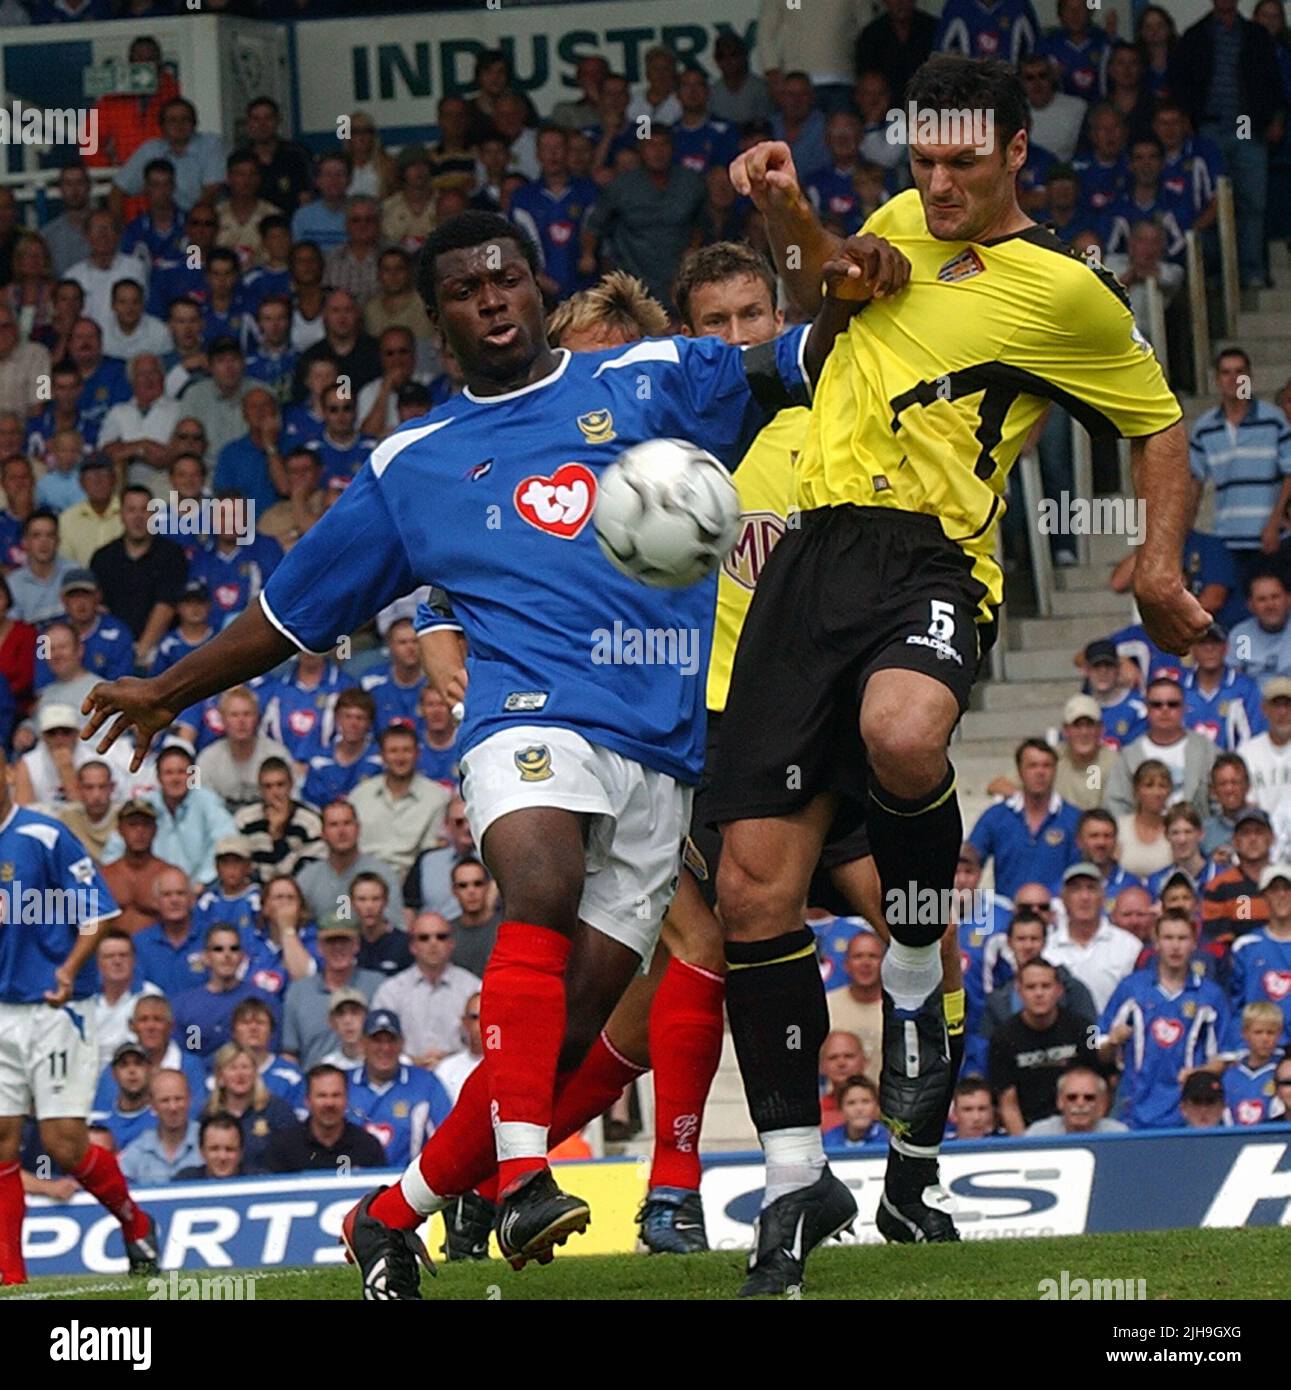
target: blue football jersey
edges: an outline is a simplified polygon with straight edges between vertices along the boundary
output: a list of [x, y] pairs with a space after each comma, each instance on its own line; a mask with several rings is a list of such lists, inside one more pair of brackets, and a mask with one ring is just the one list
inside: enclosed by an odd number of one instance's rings
[[1110, 164], [1104, 164], [1094, 157], [1073, 159], [1072, 167], [1080, 179], [1080, 198], [1082, 207], [1096, 215], [1100, 215], [1123, 195], [1130, 184], [1129, 168], [1124, 156]]
[[[134, 671], [134, 655], [132, 635], [122, 622], [111, 617], [99, 616], [90, 632], [81, 637], [83, 650], [82, 663], [88, 672], [109, 682]], [[53, 681], [54, 677], [45, 658], [37, 653], [34, 674], [34, 686], [37, 692]]]
[[[543, 271], [559, 285], [558, 298], [564, 298], [591, 283], [591, 278], [579, 273], [577, 264], [581, 254], [581, 233], [599, 194], [599, 188], [590, 178], [572, 178], [559, 194], [554, 194], [543, 179], [526, 184], [515, 192], [509, 211], [510, 218], [528, 233], [540, 250]], [[681, 127], [673, 128], [674, 159], [680, 158], [678, 143]]]
[[1130, 693], [1121, 700], [1102, 706], [1103, 742], [1114, 748], [1120, 748], [1133, 741], [1147, 730], [1147, 709], [1143, 698], [1135, 693]]
[[349, 1107], [359, 1123], [381, 1143], [390, 1166], [405, 1167], [451, 1110], [452, 1103], [443, 1085], [431, 1072], [419, 1067], [408, 1065], [400, 1067], [398, 1074], [382, 1086], [369, 1081], [364, 1066], [349, 1074]]
[[315, 439], [311, 440], [304, 446], [317, 454], [321, 469], [321, 480], [324, 485], [333, 479], [349, 481], [357, 474], [369, 457], [376, 443], [376, 439], [360, 434], [351, 445], [342, 447], [329, 440], [324, 433]]
[[683, 165], [702, 177], [714, 165], [727, 166], [739, 152], [739, 135], [734, 126], [722, 120], [709, 119], [696, 128], [689, 128], [681, 121], [672, 126], [673, 162]]
[[1223, 1079], [1225, 1106], [1225, 1122], [1230, 1125], [1245, 1126], [1260, 1124], [1270, 1117], [1270, 1108], [1276, 1096], [1275, 1075], [1280, 1059], [1276, 1057], [1262, 1066], [1253, 1068], [1244, 1060], [1226, 1070]]
[[334, 732], [333, 723], [335, 702], [341, 691], [355, 684], [336, 664], [329, 664], [318, 686], [306, 688], [299, 685], [294, 664], [284, 677], [271, 679], [261, 693], [261, 733], [287, 746], [294, 761], [305, 762], [319, 749], [330, 746]]
[[1103, 96], [1106, 86], [1106, 69], [1110, 48], [1107, 34], [1101, 28], [1091, 25], [1079, 43], [1064, 31], [1060, 29], [1039, 42], [1037, 51], [1055, 62], [1060, 70], [1061, 88], [1066, 93], [1091, 102]]
[[423, 675], [410, 687], [395, 681], [390, 662], [374, 667], [360, 678], [362, 689], [372, 696], [376, 707], [376, 716], [373, 728], [376, 734], [393, 722], [406, 722], [416, 728], [419, 722], [419, 706], [421, 692], [427, 682]]
[[258, 536], [247, 545], [238, 544], [231, 553], [223, 554], [213, 545], [199, 547], [188, 569], [190, 579], [200, 579], [206, 581], [211, 597], [211, 623], [218, 630], [234, 620], [258, 595], [282, 558], [282, 548], [270, 537]]
[[174, 1012], [175, 1037], [183, 1039], [189, 1051], [207, 1063], [214, 1053], [232, 1038], [232, 1014], [237, 1005], [247, 999], [256, 999], [266, 1004], [273, 1014], [274, 1024], [270, 1047], [277, 1045], [281, 1021], [281, 998], [257, 987], [248, 980], [239, 981], [231, 990], [215, 993], [201, 985], [182, 992], [171, 1000]]
[[[85, 924], [118, 916], [120, 911], [96, 864], [76, 837], [62, 823], [24, 807], [13, 806], [0, 826], [0, 1004], [42, 1003], [46, 992], [55, 989], [55, 971], [71, 953]], [[88, 999], [95, 991], [96, 972], [92, 958], [73, 981], [72, 999]]]
[[1267, 721], [1263, 712], [1259, 687], [1253, 679], [1229, 666], [1225, 671], [1217, 689], [1210, 694], [1203, 693], [1197, 685], [1197, 672], [1190, 668], [1183, 672], [1186, 727], [1211, 739], [1220, 750], [1233, 751], [1251, 736], [1266, 731]]
[[218, 882], [199, 897], [192, 914], [193, 923], [204, 939], [205, 934], [209, 927], [218, 923], [236, 927], [241, 932], [254, 931], [261, 904], [260, 885], [253, 883], [239, 894], [229, 898], [221, 891]]
[[320, 810], [333, 800], [347, 796], [357, 783], [365, 778], [382, 774], [384, 769], [376, 742], [371, 740], [367, 749], [353, 764], [343, 765], [336, 759], [334, 747], [327, 752], [315, 754], [308, 759], [308, 768], [301, 792], [301, 799]]
[[156, 265], [170, 265], [186, 257], [188, 246], [184, 213], [176, 211], [170, 227], [164, 232], [157, 227], [151, 213], [146, 211], [127, 223], [122, 233], [120, 251], [124, 254], [137, 256], [150, 271]]
[[992, 5], [980, 0], [946, 0], [934, 40], [934, 51], [954, 53], [977, 59], [1000, 59], [1015, 67], [1033, 51], [1042, 31], [1030, 0], [996, 0]]
[[647, 587], [618, 572], [601, 553], [591, 522], [600, 475], [626, 447], [658, 436], [688, 439], [733, 468], [775, 408], [808, 399], [802, 360], [807, 330], [799, 326], [774, 341], [745, 351], [713, 338], [649, 339], [607, 352], [558, 353], [557, 368], [541, 380], [503, 395], [477, 398], [469, 389], [383, 441], [351, 486], [284, 558], [260, 600], [273, 625], [310, 651], [326, 651], [389, 603], [425, 583], [441, 583], [469, 642], [470, 699], [460, 737], [463, 753], [493, 733], [518, 724], [560, 727], [685, 783], [696, 782], [703, 764], [704, 690], [715, 603], [715, 576], [679, 591]]
[[1114, 1026], [1127, 1022], [1133, 1034], [1123, 1047], [1124, 1071], [1118, 1094], [1120, 1117], [1133, 1129], [1162, 1128], [1182, 1125], [1180, 1070], [1200, 1066], [1219, 1052], [1219, 1038], [1227, 1023], [1227, 1005], [1221, 990], [1211, 981], [1190, 975], [1186, 986], [1176, 994], [1168, 994], [1160, 984], [1157, 969], [1136, 971], [1118, 984], [1100, 1019], [1099, 1032], [1105, 1038]]
[[1237, 938], [1232, 944], [1230, 963], [1230, 995], [1235, 1016], [1233, 1030], [1240, 1037], [1240, 1012], [1245, 1005], [1255, 1002], [1270, 1002], [1279, 1006], [1284, 1016], [1284, 1028], [1279, 1040], [1281, 1046], [1291, 1046], [1291, 942], [1275, 940], [1269, 933], [1269, 927], [1260, 927]]
[[290, 402], [294, 387], [294, 376], [299, 357], [298, 353], [289, 348], [275, 354], [256, 352], [247, 358], [245, 369], [246, 376], [265, 385], [274, 395], [281, 407]]
[[208, 628], [206, 636], [195, 642], [189, 641], [177, 628], [166, 634], [159, 643], [150, 674], [154, 676], [161, 674], [186, 656], [195, 651], [214, 635], [214, 629]]

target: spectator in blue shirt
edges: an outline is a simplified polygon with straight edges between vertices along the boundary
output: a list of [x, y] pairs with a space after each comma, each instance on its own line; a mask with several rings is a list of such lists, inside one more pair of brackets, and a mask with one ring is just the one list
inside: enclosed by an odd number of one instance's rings
[[1014, 68], [1033, 50], [1041, 36], [1041, 27], [1030, 0], [946, 0], [934, 42], [934, 50], [979, 59], [1001, 59]]
[[293, 213], [291, 227], [293, 242], [311, 241], [325, 252], [346, 243], [347, 188], [351, 177], [347, 159], [342, 154], [332, 154], [319, 159], [315, 181], [318, 198], [303, 205]]
[[546, 126], [537, 134], [536, 155], [541, 172], [539, 178], [518, 189], [511, 202], [509, 217], [528, 233], [542, 256], [540, 282], [545, 290], [560, 300], [591, 284], [591, 277], [579, 274], [582, 229], [600, 190], [592, 179], [572, 177], [569, 168], [569, 132], [557, 126]]
[[363, 1034], [364, 1064], [352, 1073], [349, 1080], [350, 1109], [364, 1128], [382, 1144], [389, 1165], [404, 1167], [444, 1119], [453, 1105], [442, 1083], [426, 1069], [401, 1062], [404, 1039], [398, 1015], [387, 1009], [371, 1009], [365, 1020]]
[[231, 1036], [232, 1013], [237, 1004], [247, 997], [259, 997], [276, 1007], [278, 1002], [240, 977], [246, 958], [238, 928], [228, 924], [217, 923], [206, 929], [203, 941], [203, 955], [207, 973], [204, 983], [181, 993], [173, 999], [176, 1028], [189, 1050], [204, 1059], [211, 1057]]
[[1057, 883], [1075, 856], [1075, 831], [1081, 814], [1053, 791], [1058, 755], [1041, 739], [1027, 739], [1018, 747], [1015, 759], [1021, 791], [989, 808], [981, 815], [968, 838], [984, 861], [994, 858], [995, 890], [1007, 898], [1023, 883], [1034, 880], [1049, 884]]
[[247, 433], [225, 444], [219, 454], [213, 481], [217, 492], [234, 491], [253, 503], [258, 510], [266, 510], [280, 499], [273, 477], [274, 465], [280, 464], [279, 439], [282, 426], [273, 390], [258, 384], [246, 392], [241, 402], [242, 413], [247, 426]]
[[1104, 210], [1101, 241], [1104, 255], [1118, 255], [1129, 251], [1131, 229], [1141, 221], [1153, 221], [1165, 232], [1164, 254], [1167, 260], [1181, 264], [1186, 244], [1185, 235], [1193, 223], [1191, 201], [1173, 194], [1162, 185], [1163, 152], [1159, 140], [1151, 133], [1138, 136], [1131, 145], [1129, 163], [1131, 178], [1127, 190]]
[[274, 1013], [267, 1001], [253, 995], [241, 1001], [234, 1010], [231, 1023], [232, 1039], [246, 1049], [256, 1064], [257, 1074], [271, 1093], [288, 1102], [299, 1114], [303, 1114], [304, 1076], [297, 1067], [283, 1059], [269, 1048], [276, 1022]]
[[1185, 701], [1185, 726], [1192, 731], [1206, 734], [1221, 750], [1234, 751], [1248, 738], [1265, 730], [1267, 721], [1262, 710], [1259, 687], [1253, 679], [1227, 664], [1228, 640], [1226, 630], [1216, 622], [1192, 648], [1193, 665], [1182, 672]]
[[[1103, 892], [1103, 912], [1109, 916], [1119, 894], [1127, 887], [1142, 887], [1142, 880], [1134, 874], [1127, 872], [1119, 861], [1120, 850], [1117, 821], [1111, 813], [1099, 807], [1082, 813], [1077, 824], [1075, 839], [1078, 860], [1094, 865], [1102, 874]], [[1056, 879], [1050, 887], [1058, 887]]]
[[1147, 707], [1140, 695], [1125, 678], [1121, 660], [1114, 643], [1105, 638], [1087, 644], [1082, 659], [1089, 693], [1101, 707], [1104, 741], [1115, 749], [1125, 746], [1140, 736], [1147, 728]]
[[255, 311], [256, 343], [246, 363], [246, 375], [268, 388], [281, 408], [290, 403], [294, 389], [294, 378], [299, 355], [290, 345], [291, 303], [288, 295], [268, 294], [259, 301]]
[[130, 1144], [120, 1155], [121, 1171], [136, 1189], [172, 1182], [180, 1171], [200, 1161], [198, 1122], [190, 1117], [191, 1096], [188, 1082], [182, 1071], [162, 1070], [153, 1075], [150, 1090], [151, 1103], [157, 1117], [156, 1128], [147, 1130]]
[[391, 660], [372, 669], [362, 677], [361, 685], [372, 697], [375, 703], [375, 730], [379, 735], [391, 722], [402, 722], [416, 728], [421, 691], [427, 682], [421, 667], [416, 633], [412, 621], [407, 618], [399, 618], [390, 625], [385, 638]]
[[370, 455], [377, 441], [361, 433], [357, 425], [357, 402], [353, 396], [343, 393], [339, 385], [334, 384], [327, 387], [322, 394], [324, 429], [320, 436], [306, 446], [318, 454], [323, 486], [336, 479], [348, 482], [357, 474]]
[[336, 735], [330, 746], [321, 749], [308, 758], [308, 769], [301, 794], [303, 800], [321, 809], [338, 798], [345, 797], [362, 778], [378, 775], [384, 770], [372, 729], [376, 716], [376, 706], [372, 696], [362, 689], [350, 688], [337, 695], [334, 711]]
[[674, 159], [702, 176], [714, 165], [727, 166], [739, 151], [738, 135], [734, 126], [713, 116], [709, 108], [710, 90], [708, 78], [702, 68], [692, 67], [683, 71], [678, 82], [677, 94], [682, 114], [673, 126]]
[[1281, 1026], [1275, 1041], [1278, 1046], [1291, 1048], [1291, 866], [1274, 863], [1265, 868], [1259, 879], [1260, 890], [1268, 905], [1268, 924], [1237, 937], [1232, 946], [1230, 987], [1232, 1008], [1239, 1013], [1253, 1003], [1268, 1003], [1280, 1010]]
[[1115, 989], [1104, 1010], [1099, 1026], [1101, 1059], [1107, 1064], [1121, 1051], [1124, 1070], [1118, 1096], [1120, 1115], [1132, 1129], [1170, 1128], [1182, 1124], [1181, 1090], [1185, 1077], [1218, 1056], [1219, 1039], [1227, 1023], [1227, 1005], [1219, 986], [1193, 972], [1190, 962], [1198, 943], [1198, 924], [1179, 913], [1164, 911], [1155, 929], [1157, 956], [1155, 965], [1127, 976]]
[[1128, 141], [1128, 127], [1119, 112], [1111, 105], [1103, 104], [1092, 109], [1087, 120], [1090, 153], [1073, 159], [1072, 166], [1081, 181], [1081, 205], [1094, 217], [1100, 217], [1122, 194], [1129, 184], [1130, 174], [1125, 154]]
[[257, 599], [282, 557], [282, 548], [272, 537], [255, 535], [247, 503], [256, 504], [237, 489], [221, 489], [217, 495], [222, 505], [215, 512], [214, 532], [209, 542], [198, 548], [190, 565], [190, 575], [205, 582], [212, 599], [212, 624], [218, 629], [224, 628]]
[[156, 881], [157, 921], [136, 934], [134, 941], [140, 971], [171, 999], [204, 982], [208, 968], [200, 931], [192, 917], [193, 893], [184, 870], [171, 866], [158, 873]]
[[[1283, 1052], [1278, 1043], [1286, 1023], [1278, 1005], [1265, 1001], [1257, 1001], [1243, 1006], [1234, 1021], [1239, 1024], [1243, 1047], [1237, 1060], [1225, 1073], [1223, 1079], [1226, 1106], [1225, 1124], [1246, 1126], [1261, 1123], [1271, 1118], [1277, 1090], [1275, 1077]], [[1291, 885], [1283, 880], [1286, 889], [1291, 889]]]
[[814, 104], [815, 95], [809, 76], [799, 70], [783, 75], [777, 100], [778, 109], [772, 120], [773, 138], [787, 143], [790, 147], [795, 167], [801, 171], [813, 171], [824, 167], [829, 161], [829, 151], [826, 139], [827, 118]]
[[1246, 585], [1247, 602], [1251, 616], [1236, 624], [1229, 634], [1228, 650], [1234, 667], [1260, 684], [1269, 677], [1291, 675], [1291, 599], [1284, 581], [1278, 574], [1256, 568], [1250, 575]]
[[1193, 480], [1194, 512], [1208, 483], [1215, 488], [1215, 531], [1232, 552], [1241, 580], [1248, 581], [1264, 554], [1272, 554], [1279, 547], [1291, 494], [1291, 426], [1280, 409], [1253, 397], [1250, 354], [1238, 346], [1221, 350], [1214, 362], [1221, 403], [1197, 419], [1190, 434], [1190, 464]]
[[1101, 98], [1106, 91], [1106, 67], [1110, 48], [1106, 31], [1092, 22], [1087, 0], [1059, 0], [1058, 9], [1059, 26], [1037, 44], [1037, 51], [1051, 60], [1060, 72], [1063, 92], [1089, 102]]
[[129, 1039], [119, 1044], [112, 1056], [109, 1071], [116, 1088], [107, 1107], [92, 1109], [90, 1123], [109, 1130], [119, 1153], [155, 1123], [156, 1117], [149, 1103], [150, 1070], [145, 1050], [136, 1040]]
[[879, 1097], [877, 1085], [867, 1077], [859, 1075], [847, 1080], [839, 1090], [838, 1099], [839, 1107], [844, 1117], [843, 1123], [829, 1130], [824, 1137], [825, 1153], [844, 1154], [863, 1152], [873, 1154], [886, 1152], [889, 1140], [888, 1130], [879, 1120]]
[[827, 127], [827, 142], [830, 158], [824, 166], [807, 172], [803, 186], [813, 206], [823, 221], [833, 224], [847, 225], [859, 206], [859, 196], [853, 179], [861, 163], [860, 154], [862, 127], [859, 117], [852, 112], [840, 111], [830, 116]]

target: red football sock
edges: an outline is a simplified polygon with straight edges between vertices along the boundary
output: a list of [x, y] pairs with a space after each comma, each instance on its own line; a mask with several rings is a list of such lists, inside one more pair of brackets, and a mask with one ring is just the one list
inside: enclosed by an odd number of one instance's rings
[[114, 1216], [120, 1221], [127, 1240], [139, 1239], [147, 1233], [148, 1228], [146, 1215], [130, 1196], [126, 1180], [119, 1167], [116, 1155], [94, 1144], [90, 1144], [80, 1164], [69, 1173]]
[[25, 1209], [25, 1198], [22, 1186], [20, 1164], [16, 1161], [0, 1168], [0, 1284], [9, 1285], [26, 1283], [27, 1277], [22, 1252], [22, 1231]]
[[484, 1056], [480, 1070], [487, 1072], [501, 1189], [503, 1193], [524, 1174], [547, 1167], [548, 1136], [552, 1120], [558, 1057], [566, 1028], [564, 972], [572, 942], [552, 929], [516, 921], [502, 922], [485, 973], [480, 1009]]
[[704, 1106], [722, 1055], [724, 977], [675, 958], [669, 964], [656, 992], [649, 1018], [649, 1041], [655, 1088], [655, 1145], [650, 1187], [664, 1186], [699, 1190], [701, 1169], [698, 1148]]
[[602, 1114], [617, 1098], [627, 1084], [648, 1070], [633, 1063], [616, 1051], [602, 1031], [578, 1068], [558, 1087], [549, 1138], [552, 1147], [580, 1130], [593, 1119]]

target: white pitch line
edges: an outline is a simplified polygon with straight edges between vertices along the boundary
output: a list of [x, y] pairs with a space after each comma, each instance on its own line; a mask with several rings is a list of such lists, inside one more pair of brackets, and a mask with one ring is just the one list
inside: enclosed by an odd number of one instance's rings
[[[148, 1280], [135, 1280], [124, 1275], [114, 1282], [76, 1285], [64, 1289], [0, 1295], [0, 1303], [11, 1301], [42, 1301], [61, 1298], [74, 1298], [94, 1293], [126, 1291], [146, 1286]], [[258, 1271], [251, 1275], [242, 1274], [242, 1278], [252, 1278], [256, 1281], [297, 1277], [312, 1270], [331, 1267], [300, 1266], [281, 1270]], [[194, 1270], [174, 1270], [178, 1278], [217, 1278], [238, 1275], [238, 1271], [226, 1271], [222, 1274], [211, 1270]], [[170, 1271], [162, 1271], [159, 1275], [149, 1277], [165, 1279], [168, 1284]], [[172, 1301], [165, 1299], [144, 1299], [139, 1301]]]

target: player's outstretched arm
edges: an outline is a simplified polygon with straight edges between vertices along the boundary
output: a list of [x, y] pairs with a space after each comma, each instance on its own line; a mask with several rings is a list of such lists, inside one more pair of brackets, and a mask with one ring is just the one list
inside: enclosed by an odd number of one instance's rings
[[1191, 486], [1185, 430], [1179, 421], [1161, 432], [1131, 441], [1133, 482], [1145, 519], [1145, 536], [1138, 550], [1133, 579], [1134, 594], [1144, 626], [1152, 639], [1161, 649], [1183, 656], [1210, 625], [1211, 617], [1186, 587], [1182, 572], [1182, 553], [1191, 518]]
[[785, 142], [766, 141], [752, 147], [733, 160], [729, 172], [736, 191], [749, 197], [766, 217], [769, 241], [778, 272], [783, 276], [791, 299], [805, 313], [814, 314], [822, 304], [821, 286], [825, 264], [835, 255], [842, 239], [825, 230], [800, 185], [789, 146]]
[[183, 709], [209, 696], [267, 672], [297, 651], [295, 645], [268, 621], [259, 602], [252, 603], [237, 619], [210, 641], [155, 678], [141, 679], [128, 677], [96, 685], [86, 697], [81, 712], [90, 717], [80, 737], [88, 741], [107, 726], [96, 750], [104, 753], [126, 729], [134, 729], [137, 742], [131, 768], [137, 772], [155, 736], [170, 725]]

